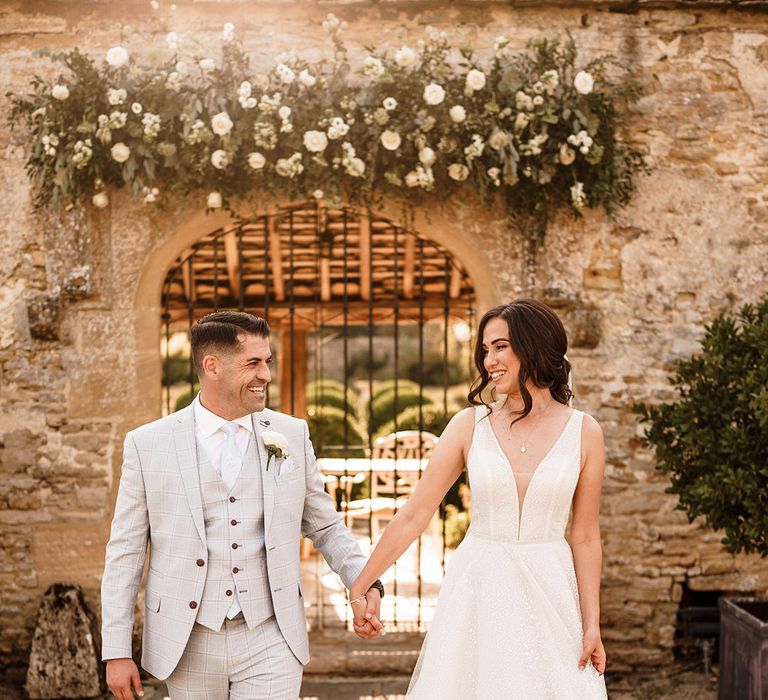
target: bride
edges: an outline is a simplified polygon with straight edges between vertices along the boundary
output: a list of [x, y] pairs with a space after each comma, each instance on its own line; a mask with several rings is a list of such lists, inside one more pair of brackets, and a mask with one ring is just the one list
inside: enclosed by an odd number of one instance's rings
[[[448, 489], [466, 467], [472, 494], [472, 522], [466, 537], [453, 556], [440, 591], [436, 612], [411, 681], [408, 696], [415, 699], [539, 700], [560, 699], [586, 700], [606, 698], [604, 677], [606, 658], [599, 627], [599, 591], [602, 554], [599, 525], [599, 505], [604, 466], [604, 446], [601, 428], [592, 417], [569, 407], [567, 339], [563, 324], [547, 306], [534, 300], [520, 300], [491, 309], [480, 321], [475, 361], [479, 375], [468, 397], [472, 405], [455, 416], [443, 432], [422, 479], [408, 501], [389, 524], [349, 594], [357, 627], [365, 623], [366, 607], [365, 593], [424, 530]], [[487, 387], [492, 387], [497, 400], [486, 404]], [[569, 541], [564, 535], [572, 507]]]

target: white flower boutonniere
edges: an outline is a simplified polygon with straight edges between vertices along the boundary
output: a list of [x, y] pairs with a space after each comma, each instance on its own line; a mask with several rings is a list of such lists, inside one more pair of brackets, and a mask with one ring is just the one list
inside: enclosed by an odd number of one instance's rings
[[262, 436], [268, 456], [267, 471], [269, 467], [269, 458], [273, 457], [286, 459], [289, 455], [288, 444], [285, 436], [277, 432], [266, 430], [262, 432]]

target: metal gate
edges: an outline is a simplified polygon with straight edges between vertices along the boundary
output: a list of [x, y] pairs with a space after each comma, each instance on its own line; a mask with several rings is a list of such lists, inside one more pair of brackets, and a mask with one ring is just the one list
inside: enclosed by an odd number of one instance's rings
[[[394, 223], [354, 208], [329, 208], [318, 200], [283, 208], [275, 213], [213, 231], [180, 256], [169, 269], [163, 291], [163, 376], [165, 408], [168, 413], [187, 404], [198, 390], [188, 347], [189, 329], [198, 318], [219, 309], [238, 309], [266, 317], [273, 329], [272, 343], [277, 370], [269, 391], [268, 406], [307, 419], [326, 487], [363, 547], [368, 551], [420, 478], [433, 445], [450, 417], [464, 406], [471, 368], [471, 351], [475, 305], [473, 286], [461, 263], [433, 241]], [[383, 617], [398, 629], [420, 629], [430, 621], [446, 560], [468, 524], [468, 491], [458, 482], [449, 493], [432, 525], [384, 580], [390, 594], [384, 600]], [[342, 585], [306, 542], [302, 548], [302, 573], [310, 623], [316, 627], [350, 625]]]

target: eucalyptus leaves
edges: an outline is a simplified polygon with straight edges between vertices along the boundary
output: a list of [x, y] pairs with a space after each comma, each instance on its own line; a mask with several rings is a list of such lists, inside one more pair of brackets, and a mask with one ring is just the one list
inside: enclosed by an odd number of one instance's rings
[[418, 203], [420, 193], [446, 199], [459, 192], [483, 205], [500, 193], [511, 216], [538, 222], [538, 235], [551, 212], [565, 204], [577, 215], [584, 206], [603, 205], [610, 214], [630, 199], [633, 175], [646, 167], [642, 155], [631, 143], [619, 139], [622, 100], [636, 96], [632, 86], [609, 77], [611, 57], [601, 57], [577, 70], [575, 42], [533, 41], [523, 53], [511, 51], [507, 38], [497, 37], [490, 57], [482, 59], [470, 50], [451, 47], [443, 33], [429, 28], [427, 39], [412, 47], [371, 49], [354, 65], [341, 36], [344, 25], [331, 14], [323, 24], [333, 43], [333, 58], [311, 65], [294, 52], [282, 54], [267, 72], [254, 73], [230, 23], [223, 28], [221, 57], [179, 55], [180, 38], [173, 32], [167, 36], [169, 58], [160, 66], [138, 65], [124, 46], [113, 47], [99, 63], [76, 50], [53, 56], [70, 70], [52, 85], [36, 78], [32, 96], [13, 96], [12, 121], [25, 117], [33, 139], [26, 168], [37, 186], [36, 206], [78, 206], [89, 200], [97, 207], [109, 206], [109, 188], [126, 184], [149, 205], [160, 206], [175, 193], [199, 192], [201, 206], [236, 208], [237, 201], [269, 190], [297, 200], [313, 195], [366, 204], [384, 192]]

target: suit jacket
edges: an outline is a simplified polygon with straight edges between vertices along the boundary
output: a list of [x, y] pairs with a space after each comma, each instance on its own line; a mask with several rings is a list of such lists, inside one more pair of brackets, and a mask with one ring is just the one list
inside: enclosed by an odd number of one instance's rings
[[[160, 680], [167, 678], [177, 665], [192, 630], [205, 583], [206, 568], [197, 562], [208, 558], [196, 451], [194, 413], [191, 406], [126, 434], [123, 465], [102, 583], [102, 659], [131, 657], [134, 610], [148, 548], [149, 564], [146, 590], [142, 666]], [[325, 491], [316, 463], [306, 421], [266, 409], [260, 414], [254, 414], [254, 425], [268, 421], [268, 429], [282, 434], [289, 441], [289, 468], [279, 473], [280, 460], [269, 458], [260, 435], [256, 437], [263, 479], [265, 544], [269, 582], [276, 620], [292, 651], [303, 665], [310, 660], [300, 576], [299, 547], [300, 535], [308, 536], [348, 588], [363, 568], [366, 560]]]

